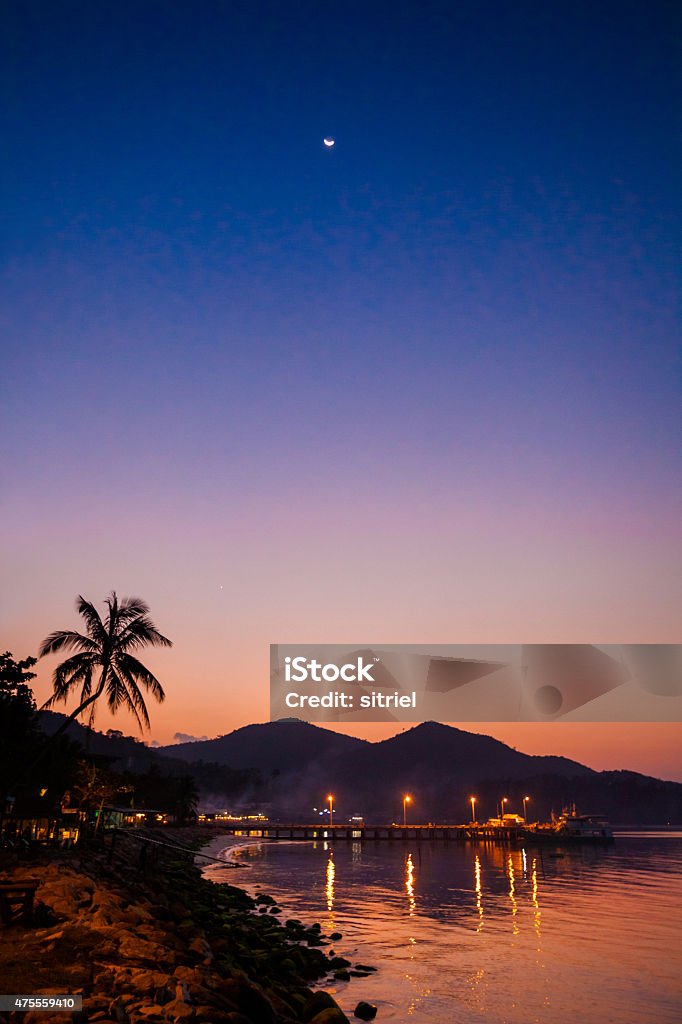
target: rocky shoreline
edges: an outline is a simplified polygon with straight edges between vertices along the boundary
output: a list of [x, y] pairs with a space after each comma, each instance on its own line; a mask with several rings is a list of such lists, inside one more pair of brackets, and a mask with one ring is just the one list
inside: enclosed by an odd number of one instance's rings
[[[0, 930], [0, 992], [19, 994], [75, 993], [84, 996], [82, 1013], [36, 1011], [0, 1014], [0, 1020], [18, 1024], [182, 1024], [339, 1024], [349, 1020], [330, 994], [315, 985], [338, 983], [369, 974], [375, 968], [351, 963], [335, 954], [333, 944], [341, 935], [324, 936], [319, 923], [308, 926], [297, 920], [282, 921], [280, 909], [269, 895], [252, 897], [237, 887], [204, 879], [191, 854], [143, 842], [119, 833], [114, 847], [107, 840], [2, 872], [10, 880], [39, 879], [35, 916], [32, 925], [16, 924]], [[164, 830], [161, 839], [197, 849], [207, 841], [201, 830]], [[369, 1003], [358, 1003], [355, 1018], [371, 1021], [377, 1012]]]

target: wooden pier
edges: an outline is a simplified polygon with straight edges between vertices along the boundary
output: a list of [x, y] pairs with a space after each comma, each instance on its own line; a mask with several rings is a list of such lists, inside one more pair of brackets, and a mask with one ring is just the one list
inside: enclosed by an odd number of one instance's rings
[[515, 826], [495, 826], [483, 824], [453, 825], [428, 824], [424, 825], [368, 825], [336, 824], [332, 825], [268, 823], [258, 827], [251, 827], [242, 823], [216, 824], [220, 831], [238, 836], [290, 841], [356, 842], [371, 841], [431, 841], [436, 840], [449, 842], [482, 841], [501, 843], [515, 843], [520, 837], [520, 829]]

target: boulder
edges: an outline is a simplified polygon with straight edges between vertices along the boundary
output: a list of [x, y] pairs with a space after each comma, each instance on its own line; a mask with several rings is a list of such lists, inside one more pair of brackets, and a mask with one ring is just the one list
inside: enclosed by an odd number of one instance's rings
[[181, 980], [177, 982], [175, 989], [175, 996], [177, 1001], [182, 1001], [188, 1004], [192, 1002], [187, 985], [185, 981]]
[[205, 963], [210, 963], [213, 959], [213, 952], [208, 942], [203, 937], [197, 936], [189, 944], [189, 951]]
[[173, 972], [173, 977], [179, 981], [183, 981], [188, 984], [193, 983], [202, 983], [204, 978], [201, 968], [197, 967], [192, 967], [185, 965], [178, 965]]
[[195, 1008], [182, 999], [176, 999], [171, 1001], [162, 1007], [163, 1016], [167, 1020], [174, 1023], [179, 1022], [183, 1024], [193, 1019], [195, 1015]]
[[[200, 1004], [195, 1007], [197, 1024], [220, 1024], [226, 1020], [226, 1010], [207, 1004]], [[248, 1018], [242, 1018], [245, 1020]]]
[[373, 1020], [376, 1016], [377, 1012], [377, 1008], [376, 1006], [365, 1001], [360, 1001], [355, 1008], [354, 1012], [354, 1016], [362, 1020], [367, 1021]]
[[153, 991], [164, 987], [172, 981], [168, 974], [162, 972], [150, 970], [133, 970], [130, 974], [130, 982], [134, 989], [140, 994], [145, 995]]
[[331, 995], [323, 990], [317, 990], [310, 995], [302, 1009], [302, 1019], [306, 1022], [312, 1021], [315, 1016], [325, 1009], [340, 1009], [338, 1005]]
[[260, 986], [242, 978], [231, 978], [221, 982], [219, 989], [220, 995], [230, 1003], [233, 1007], [261, 1024], [275, 1024], [276, 1014], [271, 1002]]
[[120, 920], [124, 923], [136, 927], [146, 923], [153, 922], [153, 917], [143, 908], [135, 905], [131, 905], [120, 913]]
[[323, 1010], [314, 1017], [311, 1024], [349, 1024], [347, 1016], [337, 1007], [330, 1007]]
[[123, 935], [119, 947], [119, 954], [125, 959], [155, 966], [172, 962], [175, 958], [173, 952], [163, 945], [143, 939], [128, 933]]
[[119, 996], [109, 1005], [109, 1015], [114, 1018], [117, 1024], [129, 1024], [130, 1019], [125, 1005], [130, 1002], [132, 997], [127, 997]]
[[87, 1015], [88, 1020], [92, 1020], [99, 1013], [104, 1017], [108, 1016], [106, 1012], [111, 1001], [103, 995], [91, 995], [83, 998], [82, 1004], [83, 1010]]

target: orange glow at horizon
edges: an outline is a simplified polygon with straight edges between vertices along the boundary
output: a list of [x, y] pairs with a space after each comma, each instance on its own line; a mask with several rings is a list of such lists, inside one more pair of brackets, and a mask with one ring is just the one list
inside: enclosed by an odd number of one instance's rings
[[[155, 623], [176, 643], [171, 651], [145, 650], [140, 658], [161, 681], [166, 691], [165, 703], [147, 702], [152, 725], [150, 732], [141, 737], [132, 718], [124, 714], [112, 716], [104, 706], [98, 709], [94, 727], [103, 731], [111, 727], [138, 738], [164, 745], [173, 743], [176, 732], [199, 738], [222, 735], [249, 724], [268, 721], [269, 665], [268, 644], [272, 634], [281, 635], [295, 631], [296, 614], [273, 617], [269, 629], [241, 623], [238, 637], [213, 615], [204, 618], [170, 603], [164, 591], [143, 574], [133, 585], [119, 588], [120, 593], [141, 593], [149, 602]], [[599, 770], [631, 770], [660, 778], [682, 781], [682, 723], [662, 723], [494, 722], [478, 723], [446, 723], [471, 732], [489, 735], [525, 753], [563, 755]], [[23, 616], [20, 601], [11, 613], [5, 612], [3, 646], [19, 659], [34, 654], [40, 640], [55, 628], [78, 628], [80, 624], [71, 600], [64, 600], [63, 591], [95, 596], [110, 589], [91, 582], [86, 572], [83, 585], [75, 582], [80, 573], [75, 566], [72, 583], [60, 584], [59, 592], [38, 594], [30, 623]], [[404, 723], [324, 723], [324, 728], [376, 742], [412, 727]], [[52, 657], [38, 661], [33, 689], [40, 707], [52, 692], [51, 676], [60, 659]], [[442, 642], [442, 636], [417, 625], [407, 632], [419, 642]], [[539, 641], [569, 642], [576, 637], [581, 622], [574, 620], [575, 635], [558, 632], [535, 637]], [[341, 640], [357, 627], [362, 632], [353, 614], [340, 617]], [[670, 637], [650, 630], [636, 638], [643, 642], [666, 642]], [[405, 623], [398, 621], [390, 633], [407, 631]], [[606, 639], [620, 640], [612, 628], [604, 631]], [[68, 712], [76, 706], [73, 701], [54, 710]], [[473, 629], [472, 643], [487, 638]]]

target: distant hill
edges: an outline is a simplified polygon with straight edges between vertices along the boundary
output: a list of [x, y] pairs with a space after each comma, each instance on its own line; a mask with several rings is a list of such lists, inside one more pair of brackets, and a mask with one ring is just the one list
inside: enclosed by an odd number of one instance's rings
[[[139, 740], [115, 732], [111, 735], [97, 731], [74, 721], [68, 727], [64, 734], [70, 739], [79, 743], [88, 754], [108, 759], [116, 770], [138, 773], [144, 772], [153, 764], [163, 763], [155, 748], [149, 747]], [[62, 725], [66, 716], [58, 712], [42, 711], [38, 715], [39, 724], [44, 733], [51, 735]], [[185, 764], [182, 770], [187, 771]]]
[[204, 759], [260, 772], [263, 781], [262, 796], [273, 813], [294, 820], [309, 818], [313, 807], [321, 806], [328, 791], [334, 794], [338, 815], [362, 814], [367, 820], [384, 821], [402, 816], [402, 795], [409, 792], [414, 798], [409, 810], [414, 821], [468, 819], [470, 795], [476, 796], [481, 817], [493, 816], [502, 797], [508, 797], [507, 809], [521, 811], [523, 796], [530, 796], [529, 812], [540, 819], [574, 801], [583, 810], [607, 813], [615, 824], [682, 824], [682, 785], [627, 772], [598, 772], [566, 757], [526, 755], [493, 738], [432, 722], [424, 723], [381, 742], [371, 743], [294, 720], [245, 727], [216, 739], [159, 748], [159, 753], [185, 758], [195, 765]]
[[328, 730], [297, 720], [282, 720], [270, 723], [249, 725], [212, 740], [190, 742], [157, 748], [159, 753], [192, 762], [205, 761], [257, 769], [264, 772], [298, 770], [312, 762], [318, 765], [335, 763], [340, 759], [357, 756], [360, 751], [375, 746], [366, 741]]
[[485, 774], [498, 778], [522, 778], [532, 774], [551, 774], [570, 776], [594, 774], [592, 769], [564, 757], [527, 755], [492, 737], [466, 731], [434, 722], [427, 722], [373, 745], [372, 758], [378, 758], [383, 771], [392, 776], [426, 780], [445, 771], [450, 775], [455, 774], [464, 780], [473, 782]]
[[[268, 794], [260, 772], [209, 763], [193, 766], [185, 760], [167, 754], [162, 755], [157, 748], [148, 746], [142, 741], [113, 730], [103, 733], [72, 721], [65, 733], [70, 739], [80, 744], [85, 754], [118, 773], [137, 775], [144, 775], [151, 772], [161, 776], [192, 776], [195, 780], [203, 799], [215, 807], [223, 808], [249, 799], [261, 804]], [[39, 712], [39, 722], [44, 732], [49, 735], [53, 734], [65, 720], [64, 714], [49, 712]]]
[[[153, 764], [166, 774], [191, 773], [195, 778], [207, 808], [262, 808], [279, 819], [308, 820], [323, 806], [328, 792], [334, 795], [337, 820], [359, 813], [368, 821], [383, 822], [402, 819], [402, 794], [411, 793], [410, 816], [413, 821], [468, 821], [470, 795], [476, 795], [479, 818], [493, 816], [502, 797], [509, 799], [505, 809], [521, 812], [523, 796], [530, 796], [529, 813], [542, 820], [574, 801], [580, 810], [605, 813], [615, 825], [682, 825], [682, 784], [662, 781], [629, 771], [599, 772], [565, 757], [527, 755], [493, 738], [432, 722], [417, 726], [375, 744], [293, 719], [242, 727], [217, 739], [150, 748], [129, 737], [109, 736], [73, 725], [68, 733], [96, 754], [114, 758], [117, 770], [146, 771]], [[63, 716], [51, 714], [43, 723], [52, 732]]]

